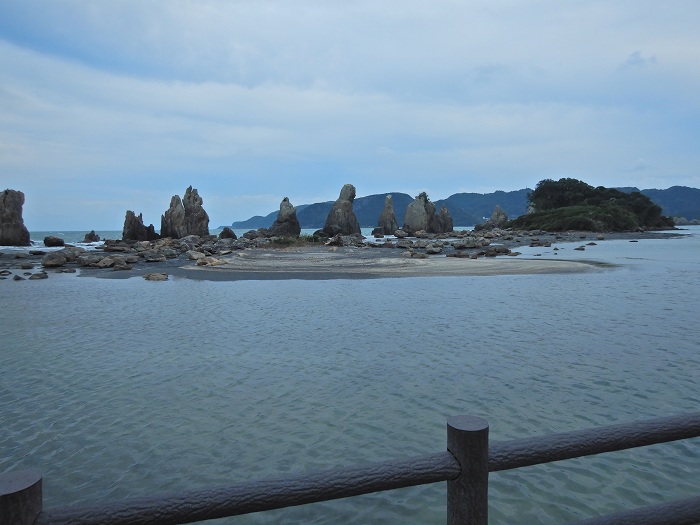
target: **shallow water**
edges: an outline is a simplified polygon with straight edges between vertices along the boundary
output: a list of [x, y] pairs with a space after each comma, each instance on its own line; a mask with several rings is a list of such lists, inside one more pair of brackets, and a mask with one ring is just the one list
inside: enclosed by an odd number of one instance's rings
[[[179, 279], [157, 284], [140, 279], [108, 280], [53, 274], [45, 281], [0, 281], [0, 371], [0, 415], [0, 472], [31, 467], [44, 472], [45, 508], [212, 486], [322, 468], [403, 458], [445, 450], [445, 418], [462, 413], [486, 417], [496, 441], [695, 411], [700, 404], [700, 337], [696, 302], [700, 292], [700, 228], [687, 238], [639, 241], [603, 241], [578, 253], [570, 243], [558, 251], [525, 248], [523, 256], [591, 259], [621, 264], [614, 270], [584, 274], [314, 281], [258, 281], [214, 282]], [[491, 523], [560, 523], [621, 509], [696, 495], [700, 478], [700, 439], [491, 474]], [[445, 483], [223, 520], [232, 523], [445, 523]]]

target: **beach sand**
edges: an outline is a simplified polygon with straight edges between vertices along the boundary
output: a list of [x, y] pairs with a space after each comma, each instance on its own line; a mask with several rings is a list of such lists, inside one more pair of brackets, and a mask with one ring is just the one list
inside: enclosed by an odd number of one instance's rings
[[330, 249], [313, 247], [293, 250], [248, 250], [223, 257], [226, 263], [219, 266], [198, 266], [194, 264], [168, 268], [167, 272], [176, 277], [211, 280], [271, 280], [294, 279], [357, 279], [444, 276], [476, 276], [581, 272], [600, 271], [602, 265], [594, 263], [544, 259], [538, 260], [509, 257], [481, 257], [477, 259], [437, 256], [422, 258], [400, 256], [400, 250], [349, 248]]

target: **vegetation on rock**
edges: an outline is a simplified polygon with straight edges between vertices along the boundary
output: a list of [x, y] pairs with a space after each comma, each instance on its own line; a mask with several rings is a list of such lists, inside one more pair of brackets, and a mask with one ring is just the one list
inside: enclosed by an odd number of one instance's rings
[[605, 231], [627, 231], [641, 229], [660, 229], [673, 227], [673, 220], [663, 216], [661, 207], [639, 192], [626, 193], [613, 188], [594, 187], [576, 179], [563, 178], [558, 181], [547, 179], [538, 182], [535, 190], [528, 194], [528, 201], [532, 212], [521, 216], [509, 222], [507, 227], [526, 229], [540, 229], [552, 231], [579, 230], [600, 232]]

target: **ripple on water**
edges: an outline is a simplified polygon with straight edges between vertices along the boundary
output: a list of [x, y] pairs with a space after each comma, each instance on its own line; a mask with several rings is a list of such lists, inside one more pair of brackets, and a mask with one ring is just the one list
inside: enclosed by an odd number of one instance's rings
[[[139, 280], [49, 279], [40, 287], [3, 286], [0, 303], [5, 316], [0, 324], [1, 413], [0, 472], [28, 466], [44, 471], [46, 507], [143, 495], [143, 491], [161, 492], [213, 486], [323, 468], [402, 458], [445, 450], [445, 418], [464, 412], [488, 418], [493, 440], [511, 439], [696, 410], [699, 402], [697, 383], [700, 355], [694, 300], [700, 290], [697, 273], [664, 276], [640, 263], [636, 271], [614, 271], [591, 274], [343, 281], [219, 282], [171, 281], [157, 287]], [[697, 442], [688, 441], [493, 474], [490, 483], [492, 523], [560, 523], [629, 507], [697, 494], [700, 453]], [[445, 523], [445, 486], [436, 484], [234, 519], [231, 523]]]

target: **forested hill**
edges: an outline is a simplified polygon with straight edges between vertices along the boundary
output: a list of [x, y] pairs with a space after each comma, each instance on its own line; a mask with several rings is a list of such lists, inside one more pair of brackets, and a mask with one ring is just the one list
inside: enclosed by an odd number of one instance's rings
[[[649, 189], [641, 190], [642, 194], [648, 197], [655, 203], [661, 206], [663, 214], [670, 217], [682, 217], [689, 220], [700, 219], [700, 189], [683, 186], [674, 186], [664, 190], [654, 189]], [[635, 188], [620, 188], [621, 191], [630, 192], [639, 190]]]
[[[512, 219], [525, 213], [527, 209], [527, 195], [533, 190], [527, 188], [509, 192], [499, 191], [485, 194], [473, 193], [457, 193], [445, 199], [434, 201], [438, 210], [443, 203], [448, 209], [456, 226], [467, 226], [482, 223], [485, 217], [490, 217], [496, 205], [500, 206]], [[642, 194], [647, 196], [662, 208], [664, 215], [671, 217], [684, 217], [689, 220], [700, 219], [700, 189], [680, 186], [674, 186], [664, 190], [653, 189], [641, 190]], [[356, 198], [352, 205], [361, 227], [375, 227], [383, 206], [386, 193]], [[302, 228], [322, 228], [334, 201], [296, 206], [298, 218]], [[246, 229], [269, 228], [276, 219], [278, 209], [265, 216], [256, 216], [244, 221], [234, 222], [231, 226], [235, 228]], [[410, 195], [398, 192], [390, 193], [393, 197], [393, 204], [397, 220], [402, 224], [406, 208], [413, 199]], [[639, 191], [636, 187], [617, 188], [627, 193]]]

